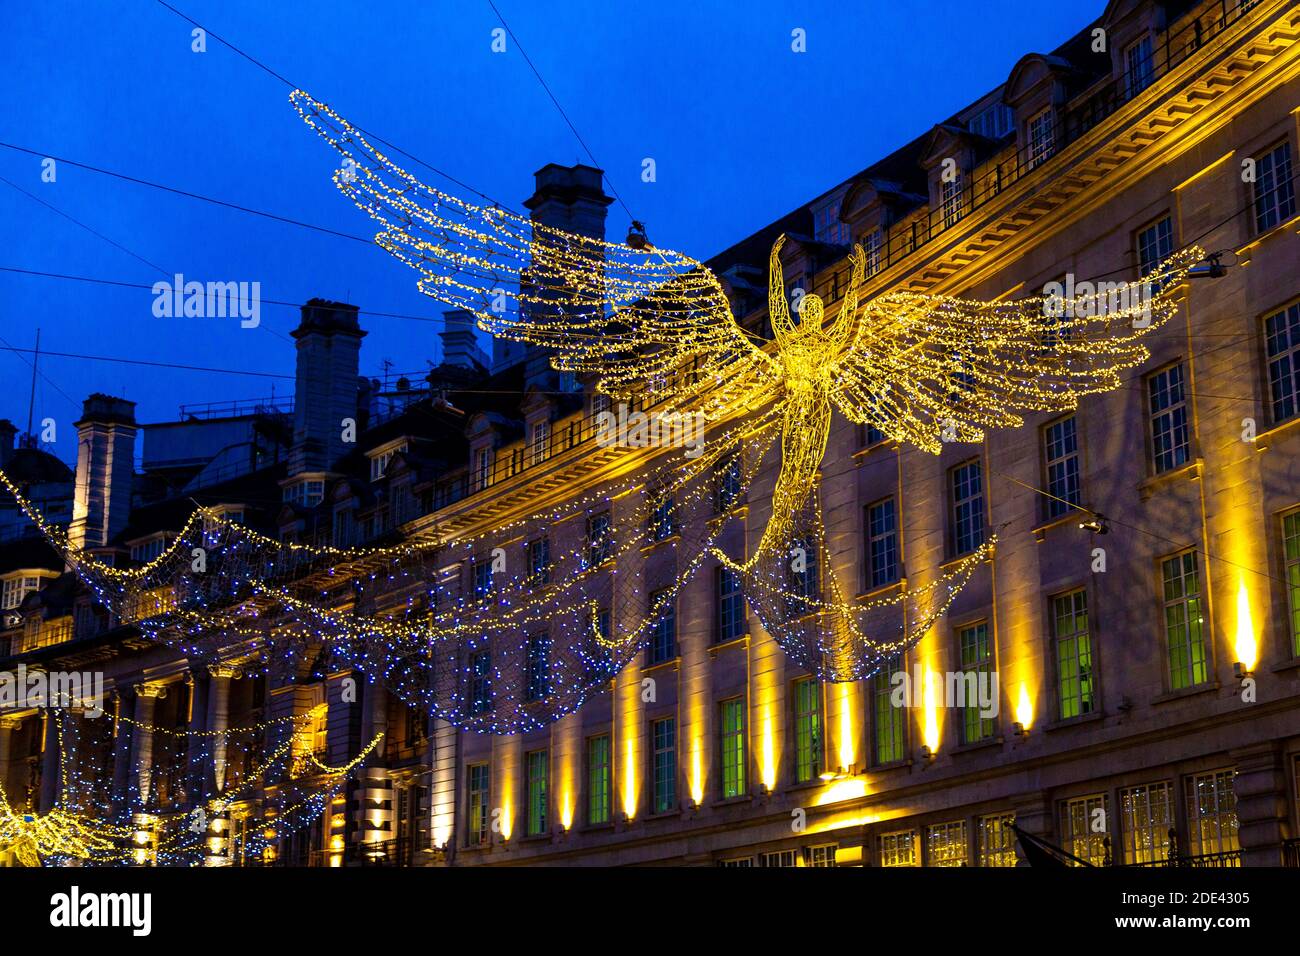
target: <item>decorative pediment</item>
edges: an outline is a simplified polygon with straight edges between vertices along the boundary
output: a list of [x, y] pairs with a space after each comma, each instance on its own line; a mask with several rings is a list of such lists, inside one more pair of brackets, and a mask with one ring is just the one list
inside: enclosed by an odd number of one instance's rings
[[1031, 98], [1046, 86], [1054, 85], [1073, 69], [1063, 58], [1044, 54], [1032, 53], [1021, 58], [1010, 73], [1004, 89], [1003, 100], [1014, 109], [1017, 105]]
[[1134, 19], [1149, 20], [1154, 13], [1162, 12], [1156, 8], [1162, 8], [1164, 4], [1154, 3], [1149, 0], [1110, 0], [1098, 22], [1100, 26], [1110, 32], [1118, 25], [1123, 24]]
[[[944, 159], [961, 157], [972, 148], [971, 133], [962, 127], [950, 124], [939, 124], [933, 128], [924, 141], [920, 162], [923, 168], [929, 170], [943, 162]], [[959, 167], [966, 164], [959, 161]]]
[[889, 225], [900, 210], [908, 209], [927, 202], [925, 197], [908, 191], [898, 182], [877, 178], [864, 178], [855, 183], [845, 195], [841, 208], [841, 218], [857, 232], [865, 225]]

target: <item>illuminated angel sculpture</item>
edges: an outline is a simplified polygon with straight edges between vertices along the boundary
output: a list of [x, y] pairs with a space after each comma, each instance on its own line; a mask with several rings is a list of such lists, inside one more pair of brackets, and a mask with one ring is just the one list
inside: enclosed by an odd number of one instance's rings
[[1040, 298], [992, 303], [894, 290], [862, 301], [868, 261], [860, 245], [853, 248], [848, 289], [831, 320], [819, 295], [803, 294], [793, 315], [787, 299], [779, 256], [785, 237], [779, 237], [771, 250], [768, 311], [774, 340], [768, 342], [740, 327], [718, 277], [704, 264], [678, 252], [610, 243], [547, 226], [496, 207], [475, 205], [418, 181], [325, 105], [296, 90], [290, 98], [304, 119], [344, 157], [334, 183], [383, 227], [375, 242], [420, 272], [420, 291], [476, 315], [481, 328], [491, 334], [551, 348], [556, 369], [596, 374], [598, 389], [619, 401], [677, 411], [700, 411], [712, 421], [775, 403], [782, 411], [782, 458], [768, 524], [745, 568], [789, 546], [796, 518], [810, 501], [825, 451], [834, 408], [854, 423], [869, 423], [890, 438], [937, 454], [945, 441], [978, 442], [989, 427], [1021, 425], [1023, 412], [1071, 410], [1082, 396], [1120, 386], [1122, 370], [1141, 363], [1148, 354], [1140, 339], [1177, 311], [1171, 288], [1205, 253], [1193, 247], [1170, 258], [1140, 285], [1047, 304]]

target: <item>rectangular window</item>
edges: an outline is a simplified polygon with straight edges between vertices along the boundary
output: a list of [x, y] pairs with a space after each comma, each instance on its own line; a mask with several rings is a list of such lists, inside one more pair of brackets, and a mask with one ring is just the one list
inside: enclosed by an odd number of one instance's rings
[[551, 422], [547, 421], [540, 421], [533, 424], [529, 446], [530, 464], [537, 465], [545, 461], [550, 455]]
[[1171, 830], [1174, 826], [1172, 785], [1167, 782], [1159, 782], [1120, 790], [1121, 814], [1120, 821], [1124, 864], [1129, 865], [1161, 862], [1169, 859]]
[[977, 459], [951, 469], [950, 475], [951, 515], [951, 539], [954, 556], [964, 555], [977, 549], [984, 542], [984, 504], [981, 465]]
[[968, 125], [971, 132], [990, 139], [1000, 139], [1011, 131], [1014, 121], [1014, 112], [1003, 103], [994, 103], [972, 118]]
[[880, 866], [885, 867], [915, 867], [920, 865], [917, 850], [917, 834], [915, 830], [905, 830], [880, 835], [879, 840]]
[[821, 689], [817, 680], [811, 677], [797, 679], [794, 683], [796, 756], [796, 782], [807, 782], [816, 778], [822, 773], [822, 746]]
[[673, 495], [667, 492], [658, 492], [652, 496], [648, 527], [648, 535], [651, 542], [663, 541], [677, 533], [675, 514], [675, 501]]
[[484, 490], [491, 484], [493, 455], [491, 449], [478, 449], [474, 454], [474, 463], [473, 476], [474, 490]]
[[649, 648], [649, 664], [653, 665], [671, 660], [677, 656], [677, 647], [675, 602], [669, 589], [654, 591], [650, 596], [650, 613], [656, 616]]
[[34, 577], [16, 577], [3, 582], [3, 599], [0, 603], [0, 609], [10, 610], [18, 607], [30, 592], [38, 590], [40, 578]]
[[978, 823], [978, 861], [980, 867], [1015, 867], [1018, 863], [1015, 848], [1015, 835], [1012, 828], [1015, 818], [1013, 814], [994, 814], [980, 817]]
[[792, 849], [766, 852], [759, 854], [759, 867], [796, 867], [798, 863], [798, 851]]
[[883, 265], [883, 239], [882, 230], [877, 228], [863, 235], [861, 244], [866, 258], [865, 267], [865, 275], [869, 277], [874, 275], [880, 271]]
[[528, 702], [540, 701], [550, 693], [549, 678], [549, 664], [550, 638], [548, 633], [542, 632], [528, 637], [526, 644], [526, 665], [525, 698]]
[[964, 745], [992, 738], [996, 731], [996, 720], [982, 716], [978, 690], [983, 682], [990, 682], [993, 669], [992, 649], [987, 621], [959, 629], [958, 640], [964, 701], [959, 708], [961, 740]]
[[525, 753], [527, 791], [526, 836], [537, 836], [547, 832], [548, 814], [549, 750], [539, 750]]
[[719, 642], [725, 642], [737, 639], [745, 633], [746, 625], [744, 609], [744, 599], [739, 574], [726, 567], [721, 567], [717, 569], [716, 584], [717, 610], [717, 637]]
[[1130, 99], [1149, 86], [1154, 81], [1154, 63], [1151, 37], [1148, 35], [1125, 49], [1125, 89], [1126, 99]]
[[480, 598], [487, 596], [493, 590], [493, 577], [492, 558], [475, 559], [472, 563], [473, 586], [475, 597]]
[[1138, 233], [1137, 242], [1139, 258], [1139, 276], [1145, 277], [1157, 269], [1173, 252], [1172, 219], [1167, 216]]
[[594, 567], [599, 565], [612, 558], [612, 529], [610, 512], [606, 511], [590, 516], [587, 521], [587, 551], [588, 567]]
[[1108, 835], [1108, 802], [1104, 794], [1097, 794], [1066, 801], [1061, 808], [1061, 826], [1062, 848], [1071, 854], [1095, 866], [1103, 865], [1106, 853], [1105, 842]]
[[1256, 228], [1258, 233], [1264, 233], [1295, 215], [1295, 190], [1292, 178], [1290, 147], [1289, 142], [1284, 142], [1256, 159], [1256, 176], [1254, 186]]
[[898, 540], [895, 499], [888, 498], [866, 506], [868, 584], [871, 590], [897, 581], [899, 576], [898, 555]]
[[950, 181], [941, 181], [940, 190], [941, 207], [945, 229], [954, 226], [962, 217], [964, 213], [963, 204], [963, 185], [960, 171], [958, 171]]
[[934, 825], [927, 828], [927, 837], [928, 865], [934, 867], [962, 867], [968, 864], [968, 842], [966, 821], [962, 820]]
[[1273, 423], [1281, 423], [1295, 417], [1300, 409], [1300, 301], [1264, 319], [1264, 326], [1269, 385], [1269, 398]]
[[478, 764], [467, 767], [468, 801], [468, 844], [473, 845], [482, 845], [488, 842], [490, 817], [489, 794], [490, 768], [488, 764]]
[[542, 537], [529, 542], [527, 546], [528, 575], [528, 584], [535, 586], [545, 585], [550, 583], [550, 550], [548, 537]]
[[476, 715], [489, 711], [493, 704], [491, 658], [490, 650], [472, 653], [470, 665], [470, 692], [471, 712]]
[[836, 852], [839, 844], [822, 844], [804, 848], [805, 865], [809, 867], [816, 867], [827, 868], [836, 866]]
[[1148, 377], [1149, 422], [1154, 471], [1157, 475], [1172, 470], [1186, 463], [1190, 457], [1190, 446], [1187, 408], [1185, 396], [1183, 364], [1176, 364]]
[[873, 738], [874, 758], [877, 765], [889, 764], [903, 760], [905, 755], [906, 710], [893, 705], [893, 676], [901, 671], [903, 664], [901, 655], [884, 660], [872, 683], [873, 715]]
[[675, 718], [669, 717], [651, 721], [651, 741], [652, 749], [651, 764], [652, 812], [657, 813], [669, 812], [677, 808], [676, 787], [677, 766], [676, 755], [676, 733]]
[[788, 613], [797, 616], [813, 612], [821, 596], [820, 585], [818, 542], [809, 536], [793, 540], [787, 567], [787, 588], [786, 605]]
[[1171, 691], [1197, 686], [1206, 682], [1208, 675], [1204, 634], [1205, 626], [1199, 577], [1199, 564], [1196, 552], [1187, 551], [1161, 561], [1164, 628]]
[[[1233, 783], [1234, 772], [1231, 768], [1192, 776], [1186, 780], [1187, 817], [1189, 832], [1188, 853], [1194, 857], [1215, 854], [1236, 854], [1239, 850], [1236, 799]], [[1239, 859], [1221, 860], [1221, 865], [1240, 865]]]
[[1043, 453], [1047, 495], [1044, 499], [1046, 520], [1052, 520], [1068, 513], [1081, 502], [1080, 472], [1076, 423], [1074, 415], [1047, 425], [1043, 432]]
[[589, 738], [587, 742], [587, 822], [592, 825], [609, 824], [611, 817], [611, 757], [610, 736], [606, 734]]
[[353, 543], [354, 531], [353, 512], [351, 508], [345, 507], [335, 512], [334, 519], [334, 545], [339, 548], [349, 548]]
[[832, 203], [818, 209], [814, 216], [814, 237], [820, 242], [832, 244], [845, 244], [847, 240], [845, 235], [846, 227], [839, 217], [840, 209], [840, 203]]
[[722, 767], [722, 797], [726, 799], [742, 796], [746, 793], [746, 777], [745, 698], [738, 697], [720, 702], [720, 747]]
[[1028, 138], [1028, 151], [1027, 160], [1028, 168], [1032, 169], [1041, 164], [1051, 157], [1054, 151], [1054, 119], [1052, 110], [1048, 109], [1031, 118], [1027, 124]]
[[393, 457], [399, 453], [404, 453], [408, 451], [408, 446], [404, 443], [399, 446], [374, 456], [370, 459], [371, 473], [371, 480], [376, 481], [384, 476]]
[[1052, 597], [1053, 638], [1056, 650], [1059, 719], [1066, 720], [1092, 713], [1095, 709], [1094, 676], [1088, 620], [1087, 597], [1083, 589]]
[[1288, 599], [1289, 625], [1292, 653], [1296, 657], [1300, 657], [1300, 511], [1294, 511], [1282, 517], [1283, 550], [1286, 586]]
[[728, 868], [754, 868], [754, 857], [742, 857], [736, 858], [721, 860], [717, 863], [719, 867]]

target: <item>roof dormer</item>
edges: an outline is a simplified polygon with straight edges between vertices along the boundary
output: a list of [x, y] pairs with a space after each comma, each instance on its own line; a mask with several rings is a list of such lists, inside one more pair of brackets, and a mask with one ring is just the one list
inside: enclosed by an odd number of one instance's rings
[[1155, 79], [1158, 65], [1157, 48], [1159, 33], [1167, 26], [1164, 5], [1146, 0], [1110, 0], [1099, 22], [1111, 62], [1111, 72], [1117, 83], [1116, 91], [1122, 101], [1130, 100], [1147, 88]]

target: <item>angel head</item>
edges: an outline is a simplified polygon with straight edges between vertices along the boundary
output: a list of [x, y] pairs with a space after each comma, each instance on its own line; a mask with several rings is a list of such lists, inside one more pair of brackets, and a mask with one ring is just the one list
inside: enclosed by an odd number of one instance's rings
[[850, 257], [853, 265], [848, 288], [841, 307], [828, 327], [825, 323], [825, 305], [821, 297], [813, 292], [800, 295], [795, 305], [798, 316], [797, 322], [791, 318], [785, 291], [780, 255], [786, 237], [783, 233], [775, 241], [770, 254], [769, 271], [769, 313], [774, 334], [780, 347], [796, 346], [802, 349], [814, 348], [824, 353], [821, 357], [828, 362], [834, 359], [839, 349], [846, 343], [857, 307], [859, 289], [863, 281], [865, 257], [860, 246], [855, 245]]

